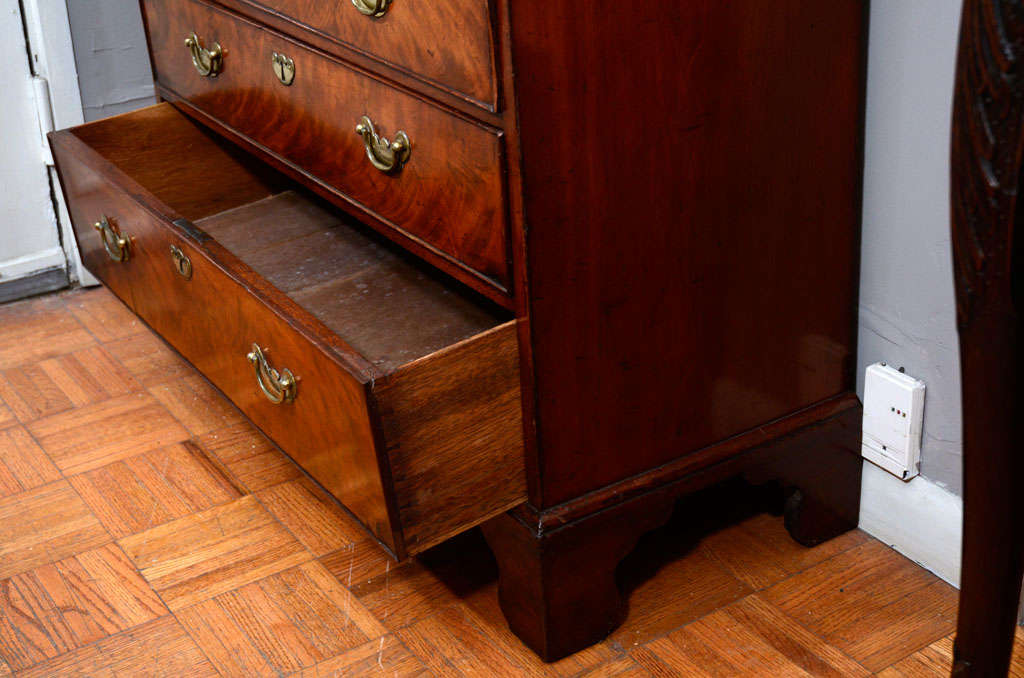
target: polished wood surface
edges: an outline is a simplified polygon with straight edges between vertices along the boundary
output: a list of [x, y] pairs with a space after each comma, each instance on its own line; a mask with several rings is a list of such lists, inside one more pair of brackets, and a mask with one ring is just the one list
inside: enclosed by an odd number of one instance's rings
[[341, 5], [310, 0], [226, 0], [223, 4], [307, 42], [345, 56], [352, 50], [417, 77], [491, 111], [498, 109], [498, 93], [492, 15], [493, 0], [409, 0], [390, 3], [384, 17], [366, 17], [349, 3]]
[[1024, 147], [1024, 86], [1017, 76], [1024, 57], [1024, 15], [1020, 7], [987, 0], [967, 0], [963, 7], [955, 93], [952, 141], [952, 230], [961, 370], [964, 471], [964, 504], [960, 611], [955, 646], [953, 676], [1003, 676], [1009, 665], [1024, 569], [1024, 509], [1020, 501], [1020, 485], [1024, 478], [1024, 459], [1020, 452], [1024, 406], [1019, 387], [1024, 375], [1021, 278], [1024, 250], [1018, 231], [1022, 211], [1018, 202], [1024, 175], [1021, 170]]
[[[449, 112], [343, 64], [323, 54], [224, 11], [193, 0], [146, 0], [143, 4], [157, 82], [328, 189], [333, 199], [391, 235], [415, 240], [434, 251], [434, 258], [446, 258], [463, 268], [462, 277], [508, 292], [511, 286], [507, 217], [504, 197], [502, 133]], [[384, 174], [370, 165], [362, 139], [353, 130], [363, 115], [368, 115], [383, 136], [391, 139], [398, 130], [405, 131], [413, 143], [411, 158], [398, 174]], [[211, 79], [199, 76], [182, 41], [195, 30], [206, 44], [219, 43], [226, 50], [223, 72]], [[296, 61], [296, 78], [290, 86], [282, 86], [271, 69], [271, 53], [283, 52]]]
[[726, 3], [553, 3], [538, 11], [513, 3], [509, 8], [518, 118], [528, 270], [528, 303], [538, 443], [529, 492], [534, 507], [549, 507], [645, 471], [854, 388], [855, 312], [858, 268], [861, 111], [866, 4], [859, 0], [762, 2], [749, 0]]
[[[610, 639], [553, 664], [544, 664], [510, 632], [499, 610], [495, 564], [478, 534], [471, 532], [399, 565], [388, 560], [355, 519], [298, 471], [285, 455], [249, 425], [230, 424], [186, 440], [192, 462], [186, 462], [180, 444], [129, 456], [90, 472], [52, 474], [48, 452], [0, 444], [0, 465], [31, 468], [45, 477], [45, 484], [0, 497], [0, 675], [221, 675], [238, 677], [289, 675], [483, 675], [504, 676], [831, 675], [940, 676], [949, 671], [957, 591], [863, 532], [855, 531], [811, 549], [797, 545], [751, 491], [730, 486], [684, 500], [666, 526], [644, 537], [619, 570], [630, 603], [626, 620]], [[86, 341], [51, 343], [46, 359], [28, 355], [0, 359], [0, 383], [8, 369], [30, 371], [43, 361], [101, 352], [120, 367], [111, 376], [127, 389], [149, 393], [198, 373], [142, 324], [121, 323], [119, 337], [94, 331], [122, 305], [102, 288], [0, 305], [0, 345], [27, 336], [23, 318], [34, 319], [34, 336], [43, 337], [53, 322], [65, 319]], [[198, 602], [171, 613], [159, 587], [168, 582], [128, 556], [149, 541], [172, 569], [185, 553], [195, 553], [203, 566], [181, 576], [181, 581], [233, 581], [235, 588], [195, 592]], [[94, 537], [36, 549], [29, 561], [20, 546], [32, 529], [53, 536], [71, 524], [98, 525]], [[273, 531], [282, 549], [260, 548], [233, 530], [232, 516]], [[119, 504], [129, 495], [141, 506], [179, 507], [133, 525], [118, 517]], [[20, 442], [42, 408], [32, 405], [20, 419], [0, 426], [0, 433]], [[230, 567], [234, 545], [265, 566], [258, 573]], [[72, 370], [63, 382], [66, 391], [89, 390], [89, 375]], [[193, 487], [238, 488], [210, 495], [209, 504], [196, 504]], [[209, 404], [199, 400], [178, 413], [186, 420], [198, 419]], [[169, 370], [157, 380], [147, 363], [159, 362]], [[878, 586], [888, 576], [900, 582], [899, 590]], [[302, 562], [288, 567], [298, 541]], [[71, 414], [84, 406], [68, 402], [60, 412]], [[217, 561], [229, 566], [222, 579], [215, 573]], [[94, 487], [78, 501], [75, 487]], [[62, 498], [60, 505], [39, 498], [42, 494]], [[283, 527], [269, 529], [268, 514]], [[260, 452], [243, 459], [242, 449]], [[223, 540], [215, 518], [223, 519]]]
[[[53, 136], [77, 237], [85, 243], [90, 234], [90, 213], [107, 213], [131, 230], [130, 259], [120, 263], [127, 284], [115, 289], [141, 318], [177, 349], [316, 480], [347, 505], [395, 556], [418, 552], [521, 502], [525, 498], [515, 323], [502, 323], [502, 311], [428, 272], [413, 258], [393, 252], [388, 243], [359, 230], [311, 199], [289, 190], [263, 198], [276, 181], [250, 169], [169, 104], [160, 105]], [[129, 395], [79, 421], [83, 436], [130, 416], [146, 426], [137, 430], [140, 440], [188, 437], [147, 410], [154, 404]], [[239, 187], [227, 196], [209, 183], [188, 193], [152, 169], [152, 157], [136, 158], [123, 152], [124, 139], [137, 134], [163, 153], [166, 176], [179, 179], [192, 162], [224, 169], [226, 185]], [[247, 357], [255, 342], [265, 349], [274, 368], [291, 370], [299, 380], [295, 403], [274, 404], [263, 395]], [[110, 460], [103, 454], [82, 454], [78, 439], [65, 437], [57, 454], [64, 466], [86, 471]], [[183, 383], [154, 393], [173, 412], [187, 399], [200, 397], [191, 385]], [[215, 407], [202, 418], [184, 418], [192, 434], [204, 434], [216, 426]], [[181, 276], [169, 256], [173, 245], [191, 260], [191, 278]], [[161, 201], [180, 198], [195, 222], [177, 218], [176, 206]], [[49, 429], [61, 426], [59, 416], [37, 432], [45, 442]], [[79, 193], [80, 185], [103, 188]], [[155, 195], [139, 184], [143, 181], [160, 193]]]

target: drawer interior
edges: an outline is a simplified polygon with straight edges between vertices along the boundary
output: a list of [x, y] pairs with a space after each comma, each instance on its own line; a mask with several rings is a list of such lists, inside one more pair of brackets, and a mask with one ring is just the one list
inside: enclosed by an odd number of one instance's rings
[[326, 325], [359, 354], [386, 376], [406, 364], [510, 321], [512, 314], [407, 254], [387, 240], [249, 156], [167, 104], [73, 128], [69, 131], [174, 211], [198, 227], [261, 276]]

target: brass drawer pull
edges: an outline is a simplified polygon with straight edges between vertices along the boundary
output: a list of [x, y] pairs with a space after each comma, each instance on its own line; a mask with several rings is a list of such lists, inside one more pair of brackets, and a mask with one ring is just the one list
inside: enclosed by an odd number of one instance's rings
[[200, 75], [204, 77], [214, 77], [223, 70], [223, 52], [221, 46], [217, 43], [213, 43], [213, 48], [209, 50], [201, 46], [199, 37], [194, 32], [185, 39], [185, 45], [189, 48], [193, 64]]
[[369, 117], [364, 115], [355, 128], [357, 133], [362, 137], [367, 155], [374, 167], [383, 172], [387, 173], [399, 171], [409, 159], [411, 152], [411, 142], [405, 131], [397, 131], [393, 142], [378, 136], [374, 129], [373, 123]]
[[277, 52], [273, 52], [272, 57], [272, 67], [275, 75], [282, 84], [286, 86], [290, 86], [294, 80], [295, 72], [294, 60], [285, 55]]
[[276, 404], [293, 402], [297, 394], [297, 381], [293, 374], [287, 369], [283, 369], [279, 372], [270, 366], [266, 359], [264, 352], [258, 345], [254, 343], [251, 351], [247, 356], [248, 360], [253, 364], [258, 384], [268, 400]]
[[365, 15], [379, 18], [384, 16], [387, 12], [392, 0], [352, 0], [352, 3], [358, 11]]
[[93, 224], [93, 228], [99, 233], [105, 248], [110, 258], [115, 261], [120, 262], [127, 262], [130, 257], [130, 238], [126, 235], [121, 234], [118, 230], [109, 220], [106, 216], [103, 216], [100, 221]]
[[170, 255], [172, 260], [172, 264], [179, 275], [189, 281], [192, 277], [192, 264], [190, 259], [180, 248], [175, 245], [170, 245]]

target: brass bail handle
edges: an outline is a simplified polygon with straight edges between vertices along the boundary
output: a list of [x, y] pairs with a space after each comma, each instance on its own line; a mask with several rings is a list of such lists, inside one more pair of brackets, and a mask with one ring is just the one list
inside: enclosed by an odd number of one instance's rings
[[203, 47], [197, 34], [193, 33], [185, 39], [185, 45], [189, 48], [193, 64], [199, 74], [204, 77], [214, 77], [223, 70], [223, 51], [220, 45], [215, 42], [211, 50]]
[[383, 17], [387, 12], [392, 0], [352, 0], [352, 3], [361, 14], [373, 17]]
[[293, 402], [297, 395], [297, 380], [289, 369], [277, 370], [270, 366], [265, 356], [264, 350], [260, 348], [258, 344], [254, 343], [251, 352], [247, 354], [247, 358], [254, 367], [257, 382], [266, 397], [274, 404], [289, 403]]
[[398, 172], [409, 159], [411, 152], [411, 142], [405, 131], [396, 131], [394, 141], [379, 136], [375, 131], [373, 121], [364, 114], [354, 130], [362, 137], [367, 156], [375, 168], [386, 173]]
[[102, 216], [100, 221], [93, 224], [93, 228], [99, 233], [105, 249], [111, 259], [118, 262], [128, 262], [130, 255], [130, 238], [125, 234], [121, 234], [106, 216]]

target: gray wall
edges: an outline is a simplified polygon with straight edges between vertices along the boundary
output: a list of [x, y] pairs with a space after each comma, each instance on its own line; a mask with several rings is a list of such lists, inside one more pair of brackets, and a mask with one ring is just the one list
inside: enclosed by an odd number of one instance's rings
[[959, 494], [961, 490], [961, 435], [958, 355], [949, 228], [949, 159], [952, 94], [960, 8], [960, 0], [875, 0], [872, 4], [869, 57], [859, 332], [859, 388], [862, 395], [864, 367], [878, 361], [905, 367], [908, 373], [927, 382], [921, 474]]
[[[873, 0], [870, 32], [860, 310], [858, 389], [862, 395], [863, 368], [878, 361], [905, 366], [908, 373], [927, 382], [922, 474], [959, 494], [961, 485], [961, 465], [959, 375], [949, 234], [948, 163], [952, 87], [960, 0]], [[153, 102], [151, 75], [137, 0], [67, 0], [86, 119], [95, 119]]]
[[67, 4], [85, 119], [89, 121], [141, 107], [155, 102], [151, 71], [138, 0], [68, 0]]

